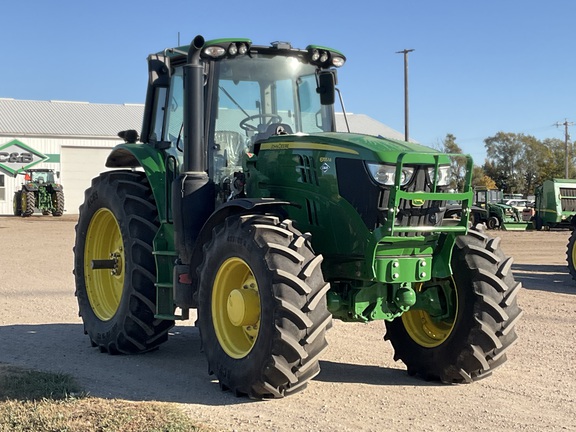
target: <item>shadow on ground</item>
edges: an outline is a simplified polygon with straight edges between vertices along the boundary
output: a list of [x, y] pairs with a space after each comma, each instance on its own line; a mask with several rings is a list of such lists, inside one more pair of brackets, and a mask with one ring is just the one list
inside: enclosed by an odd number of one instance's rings
[[522, 282], [522, 286], [526, 289], [533, 290], [538, 290], [566, 294], [576, 294], [576, 283], [568, 272], [567, 266], [563, 265], [555, 265], [519, 264], [514, 264], [512, 267], [516, 281]]
[[[169, 340], [157, 350], [145, 354], [128, 356], [103, 354], [96, 348], [91, 347], [88, 337], [83, 334], [83, 326], [79, 324], [40, 324], [36, 325], [13, 325], [0, 327], [0, 363], [52, 372], [62, 372], [70, 374], [76, 378], [83, 389], [93, 396], [139, 401], [150, 400], [208, 405], [223, 405], [251, 403], [249, 399], [236, 397], [229, 392], [222, 392], [213, 376], [208, 376], [206, 360], [200, 348], [200, 336], [197, 328], [188, 326], [175, 327], [171, 333]], [[430, 385], [425, 382], [409, 377], [404, 370], [366, 365], [360, 365], [321, 360], [322, 371], [315, 379], [321, 382], [337, 382], [382, 385]]]

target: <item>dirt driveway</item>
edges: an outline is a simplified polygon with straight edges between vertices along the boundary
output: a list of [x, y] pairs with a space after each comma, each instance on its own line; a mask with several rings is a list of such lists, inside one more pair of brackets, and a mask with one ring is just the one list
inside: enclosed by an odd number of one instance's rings
[[134, 356], [108, 356], [91, 347], [77, 314], [72, 269], [75, 218], [70, 216], [60, 218], [34, 216], [29, 218], [0, 217], [0, 362], [46, 370], [68, 372], [75, 376], [91, 394], [102, 397], [177, 402], [195, 419], [223, 431], [406, 431], [557, 431], [576, 430], [576, 285], [567, 273], [564, 255], [569, 232], [501, 232], [502, 246], [506, 253], [515, 257], [514, 273], [524, 286], [518, 300], [525, 313], [517, 328], [519, 342], [509, 350], [509, 361], [488, 378], [474, 384], [450, 386], [421, 381], [407, 376], [402, 363], [394, 363], [391, 346], [383, 340], [383, 323], [345, 324], [337, 321], [328, 334], [330, 345], [321, 362], [322, 372], [304, 391], [282, 400], [256, 402], [238, 398], [220, 389], [207, 373], [207, 365], [201, 350], [198, 330], [189, 321], [174, 327], [170, 340], [155, 352]]

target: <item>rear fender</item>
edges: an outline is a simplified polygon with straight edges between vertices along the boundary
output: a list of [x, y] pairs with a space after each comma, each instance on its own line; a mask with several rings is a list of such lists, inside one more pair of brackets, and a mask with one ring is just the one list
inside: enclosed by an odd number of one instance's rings
[[34, 184], [26, 184], [22, 185], [22, 190], [29, 192], [36, 192], [39, 190], [38, 187]]
[[121, 144], [116, 146], [106, 160], [106, 166], [110, 168], [122, 168], [143, 169], [151, 186], [158, 210], [160, 220], [166, 220], [169, 212], [168, 206], [169, 204], [167, 197], [169, 196], [168, 189], [171, 185], [167, 183], [165, 163], [162, 152], [148, 145], [142, 144]]

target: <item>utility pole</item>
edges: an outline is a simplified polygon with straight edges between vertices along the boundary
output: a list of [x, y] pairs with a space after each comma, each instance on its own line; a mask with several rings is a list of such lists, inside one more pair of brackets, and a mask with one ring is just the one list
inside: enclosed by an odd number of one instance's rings
[[409, 116], [408, 93], [408, 53], [413, 52], [415, 49], [405, 49], [396, 53], [404, 55], [404, 103], [405, 125], [405, 141], [409, 141]]
[[572, 122], [568, 122], [566, 118], [563, 123], [557, 122], [555, 125], [558, 127], [563, 125], [565, 129], [565, 178], [568, 179], [569, 177], [569, 157], [568, 144], [570, 137], [568, 129], [569, 126], [572, 126], [576, 123]]

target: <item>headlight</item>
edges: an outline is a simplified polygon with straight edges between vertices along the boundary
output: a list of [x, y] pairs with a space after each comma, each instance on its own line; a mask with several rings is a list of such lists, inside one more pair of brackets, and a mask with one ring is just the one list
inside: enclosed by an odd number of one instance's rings
[[[390, 186], [395, 184], [396, 166], [394, 165], [386, 165], [374, 163], [367, 163], [368, 169], [373, 179], [377, 182], [381, 184]], [[414, 169], [410, 167], [403, 167], [401, 172], [400, 185], [402, 186], [407, 184], [410, 180], [414, 171]]]
[[[438, 166], [438, 176], [436, 180], [438, 186], [444, 186], [449, 185], [450, 181], [451, 173], [450, 165]], [[431, 182], [434, 182], [434, 174], [435, 170], [434, 167], [428, 167], [428, 174]]]

